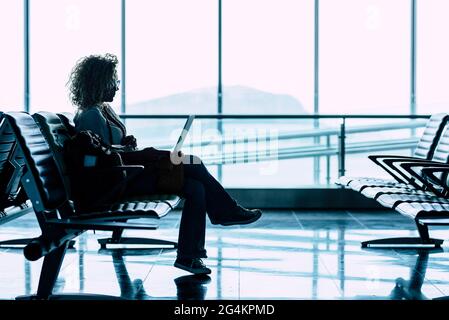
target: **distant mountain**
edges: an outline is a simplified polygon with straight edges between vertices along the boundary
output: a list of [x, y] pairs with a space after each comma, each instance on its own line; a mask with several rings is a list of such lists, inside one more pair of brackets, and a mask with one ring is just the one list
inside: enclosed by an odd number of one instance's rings
[[[307, 114], [300, 101], [290, 95], [280, 94], [275, 94], [243, 86], [230, 86], [223, 88], [224, 95], [223, 100], [223, 113], [228, 114]], [[217, 87], [210, 87], [190, 91], [127, 105], [127, 114], [146, 114], [150, 115], [161, 114], [215, 114], [217, 110]], [[150, 145], [163, 146], [173, 144], [184, 123], [182, 119], [169, 119], [165, 120], [130, 120], [132, 130], [129, 132], [137, 137], [140, 145]], [[234, 121], [228, 121], [226, 128], [259, 128], [263, 124], [273, 126], [280, 123], [283, 129], [287, 130], [285, 119], [252, 120], [241, 119]], [[201, 130], [216, 128], [216, 121], [201, 121]], [[307, 121], [301, 125], [311, 125], [313, 122]], [[294, 126], [296, 129], [299, 123], [293, 119]], [[173, 130], [177, 133], [173, 137]], [[169, 141], [170, 136], [173, 141]]]
[[[275, 94], [243, 86], [229, 86], [223, 88], [223, 113], [232, 114], [244, 113], [253, 114], [307, 114], [301, 102], [289, 95], [281, 94]], [[215, 86], [208, 88], [203, 88], [137, 103], [127, 105], [127, 112], [134, 114], [201, 114], [216, 113], [217, 109], [217, 90]]]

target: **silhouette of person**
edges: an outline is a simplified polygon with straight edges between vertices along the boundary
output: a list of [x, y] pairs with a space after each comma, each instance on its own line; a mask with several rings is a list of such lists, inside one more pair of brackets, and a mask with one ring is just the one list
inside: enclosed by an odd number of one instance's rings
[[125, 165], [142, 165], [146, 167], [143, 172], [130, 180], [125, 189], [124, 197], [141, 196], [162, 193], [157, 188], [158, 175], [157, 164], [164, 156], [173, 159], [180, 157], [183, 169], [183, 182], [179, 189], [178, 195], [185, 198], [179, 231], [177, 258], [174, 265], [179, 268], [197, 274], [208, 274], [212, 271], [205, 266], [201, 258], [207, 258], [205, 246], [206, 212], [212, 224], [220, 224], [226, 226], [251, 223], [259, 219], [263, 213], [258, 209], [247, 209], [239, 205], [225, 190], [221, 185], [209, 172], [201, 159], [193, 155], [173, 154], [168, 151], [148, 147], [141, 150], [137, 150], [137, 140], [131, 135], [127, 135], [127, 129], [110, 105], [114, 98], [120, 84], [117, 75], [116, 67], [118, 63], [117, 57], [111, 54], [87, 56], [79, 60], [72, 71], [69, 81], [70, 97], [72, 102], [78, 109], [74, 119], [76, 132], [88, 130], [100, 136], [105, 143], [111, 146], [121, 146], [120, 154]]

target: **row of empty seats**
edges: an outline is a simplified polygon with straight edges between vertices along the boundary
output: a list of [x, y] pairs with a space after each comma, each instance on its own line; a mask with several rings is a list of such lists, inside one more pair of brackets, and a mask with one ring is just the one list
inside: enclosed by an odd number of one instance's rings
[[[79, 235], [88, 230], [112, 231], [112, 237], [98, 240], [103, 248], [108, 244], [149, 244], [178, 246], [176, 242], [158, 239], [136, 238], [126, 238], [122, 236], [125, 229], [146, 230], [155, 230], [158, 224], [147, 222], [152, 220], [145, 220], [145, 223], [131, 223], [127, 220], [143, 218], [161, 219], [179, 204], [180, 198], [175, 195], [153, 195], [139, 199], [126, 199], [116, 203], [112, 203], [109, 210], [86, 214], [76, 211], [71, 194], [69, 176], [66, 169], [63, 156], [63, 148], [65, 141], [75, 133], [72, 114], [56, 114], [48, 112], [40, 112], [33, 115], [23, 112], [1, 113], [0, 141], [2, 158], [0, 162], [1, 184], [11, 186], [8, 199], [2, 202], [2, 206], [24, 208], [27, 203], [32, 206], [40, 228], [40, 235], [32, 239], [21, 239], [17, 243], [25, 243], [24, 254], [28, 260], [34, 261], [44, 257], [37, 293], [31, 297], [20, 297], [42, 299], [59, 298], [52, 292], [67, 249]], [[112, 169], [137, 174], [143, 170], [144, 166], [128, 166], [124, 165]]]
[[382, 168], [392, 176], [392, 180], [363, 177], [353, 177], [343, 176], [338, 179], [337, 184], [358, 192], [368, 198], [373, 199], [383, 206], [395, 210], [404, 216], [415, 221], [419, 234], [419, 238], [392, 238], [367, 241], [362, 243], [362, 247], [413, 247], [432, 248], [441, 246], [443, 240], [430, 238], [428, 227], [434, 225], [449, 225], [449, 129], [448, 125], [449, 116], [445, 114], [435, 114], [429, 120], [412, 156], [384, 155], [373, 155], [369, 157], [374, 163]]

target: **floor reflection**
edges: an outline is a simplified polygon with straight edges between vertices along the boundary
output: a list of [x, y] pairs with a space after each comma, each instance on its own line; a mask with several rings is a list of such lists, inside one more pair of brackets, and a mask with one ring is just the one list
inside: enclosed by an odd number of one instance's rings
[[[53, 292], [95, 293], [106, 294], [132, 300], [163, 299], [197, 300], [212, 299], [365, 299], [421, 300], [438, 298], [449, 295], [449, 252], [442, 249], [426, 250], [409, 250], [361, 249], [360, 242], [368, 239], [395, 236], [411, 236], [416, 232], [414, 225], [408, 219], [400, 220], [391, 214], [381, 214], [307, 213], [291, 212], [269, 212], [259, 221], [253, 225], [231, 228], [208, 226], [207, 233], [208, 258], [204, 261], [212, 270], [211, 276], [194, 276], [172, 266], [176, 256], [176, 250], [163, 249], [109, 249], [99, 250], [96, 240], [105, 234], [85, 233], [77, 239], [76, 249], [68, 252]], [[36, 293], [41, 263], [25, 261], [21, 249], [0, 249], [0, 298], [13, 300], [16, 296]], [[16, 230], [23, 235], [35, 233], [35, 229], [20, 229], [22, 225], [18, 224], [2, 230], [1, 237], [7, 238], [13, 236]], [[159, 233], [164, 237], [177, 234], [176, 224], [172, 220], [168, 226], [161, 225]], [[435, 231], [435, 236], [444, 239], [449, 239], [449, 231], [441, 229]], [[377, 220], [380, 226], [390, 220], [389, 228], [375, 228]], [[133, 231], [133, 235], [144, 236], [144, 232]]]
[[[144, 287], [142, 279], [136, 279], [132, 280], [127, 270], [124, 258], [126, 256], [141, 256], [154, 255], [159, 253], [161, 249], [138, 249], [136, 250], [117, 249], [113, 250], [109, 250], [109, 254], [111, 254], [115, 272], [120, 289], [120, 297], [129, 300], [145, 300], [154, 298], [147, 294]], [[180, 300], [204, 300], [207, 292], [207, 286], [211, 281], [211, 277], [207, 275], [185, 275], [173, 279], [177, 289], [176, 297]], [[100, 250], [105, 254], [107, 254], [106, 250]]]
[[[428, 250], [412, 250], [401, 252], [404, 254], [417, 255], [415, 265], [410, 268], [410, 275], [408, 281], [402, 277], [395, 278], [395, 285], [388, 297], [376, 297], [392, 300], [426, 300], [430, 299], [423, 294], [422, 289], [424, 282], [430, 254], [435, 253], [441, 253], [445, 251], [441, 248], [436, 248]], [[367, 298], [365, 297], [357, 297], [360, 299]]]
[[[402, 278], [397, 278], [395, 288], [391, 291], [390, 299], [399, 300], [422, 300], [427, 299], [423, 294], [421, 290], [424, 282], [429, 256], [430, 251], [419, 251], [415, 266], [412, 268], [410, 277], [409, 281]], [[444, 252], [441, 248], [438, 252]]]
[[[149, 299], [149, 297], [145, 291], [143, 285], [143, 281], [140, 279], [131, 280], [123, 258], [126, 251], [120, 250], [111, 250], [111, 254], [112, 256], [115, 273], [120, 287], [120, 297], [125, 299], [132, 300], [142, 300]], [[143, 254], [145, 252], [139, 252], [139, 254]]]
[[177, 296], [178, 300], [204, 300], [206, 296], [207, 290], [207, 286], [211, 281], [211, 277], [207, 275], [186, 275], [176, 278], [174, 281], [176, 285], [177, 289]]
[[[155, 248], [146, 249], [100, 249], [99, 253], [106, 255], [111, 255], [116, 277], [120, 288], [120, 297], [129, 300], [145, 300], [153, 298], [146, 293], [142, 279], [136, 279], [132, 280], [127, 269], [124, 257], [146, 256], [145, 257], [157, 256], [161, 253], [161, 249]], [[173, 251], [175, 249], [166, 249], [166, 252]]]

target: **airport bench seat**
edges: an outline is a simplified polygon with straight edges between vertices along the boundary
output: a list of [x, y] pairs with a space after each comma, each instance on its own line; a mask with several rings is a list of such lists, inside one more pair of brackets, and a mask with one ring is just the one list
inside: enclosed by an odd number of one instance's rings
[[115, 208], [120, 212], [102, 212], [96, 217], [84, 217], [74, 211], [63, 182], [63, 178], [60, 173], [50, 147], [33, 118], [28, 113], [12, 112], [4, 116], [15, 135], [18, 146], [24, 157], [25, 164], [24, 173], [21, 180], [28, 197], [32, 203], [42, 235], [33, 239], [24, 249], [24, 254], [27, 259], [33, 261], [44, 257], [37, 293], [32, 298], [45, 299], [50, 298], [66, 252], [69, 242], [88, 230], [123, 230], [124, 228], [144, 230], [154, 230], [155, 226], [148, 223], [136, 224], [122, 221], [131, 218], [136, 218], [149, 215], [159, 217], [164, 215], [172, 207], [165, 202], [146, 204], [142, 202], [118, 204]]
[[[24, 159], [18, 148], [14, 134], [11, 130], [4, 118], [4, 113], [0, 111], [0, 225], [16, 219], [30, 212], [29, 202], [23, 189], [20, 182], [24, 168]], [[13, 247], [26, 245], [32, 239], [16, 239], [18, 238], [0, 241], [0, 247]]]
[[[89, 212], [85, 216], [107, 219], [107, 220], [122, 219], [125, 221], [128, 219], [145, 218], [152, 218], [159, 219], [166, 215], [170, 210], [175, 208], [180, 203], [180, 197], [176, 195], [155, 194], [154, 195], [130, 197], [113, 206], [108, 212]], [[43, 135], [47, 141], [54, 156], [58, 168], [63, 179], [64, 185], [70, 194], [70, 181], [64, 161], [63, 152], [63, 145], [76, 131], [73, 125], [73, 117], [69, 113], [61, 114], [57, 114], [50, 112], [41, 111], [32, 115], [34, 119], [40, 128]], [[116, 229], [113, 232], [110, 238], [98, 239], [98, 241], [102, 248], [115, 245], [160, 245], [177, 247], [177, 243], [172, 241], [148, 238], [127, 238], [123, 237], [124, 230]], [[121, 166], [124, 168], [133, 166]], [[151, 207], [154, 210], [146, 210]]]
[[439, 197], [432, 194], [383, 194], [377, 198], [377, 202], [383, 206], [388, 208], [395, 209], [397, 205], [406, 202], [425, 202], [434, 203], [449, 204], [449, 198]]
[[[384, 157], [383, 164], [394, 170], [401, 178], [394, 182], [390, 182], [380, 179], [362, 178], [358, 180], [342, 176], [341, 183], [364, 196], [375, 200], [384, 207], [392, 209], [415, 222], [420, 237], [407, 237], [371, 240], [362, 242], [362, 247], [401, 248], [440, 248], [443, 240], [430, 238], [428, 226], [436, 225], [449, 225], [449, 131], [447, 123], [447, 116], [439, 115], [434, 125], [435, 137], [430, 137], [429, 132], [425, 130], [427, 150], [423, 147], [415, 159], [408, 157]], [[435, 129], [438, 122], [440, 126], [438, 130]], [[377, 156], [369, 156], [372, 161]], [[434, 116], [430, 118], [435, 120]]]
[[[449, 219], [449, 203], [425, 202], [403, 202], [396, 206], [395, 210], [403, 215], [408, 217], [412, 219], [426, 219], [426, 222], [430, 224], [438, 224], [440, 219]], [[431, 223], [430, 220], [435, 220]]]
[[392, 165], [391, 160], [397, 161], [420, 160], [418, 159], [429, 160], [433, 158], [436, 149], [441, 136], [446, 126], [449, 116], [444, 113], [439, 113], [431, 116], [426, 125], [426, 127], [418, 143], [412, 156], [384, 155], [372, 155], [368, 157], [369, 159], [382, 168], [395, 179], [386, 179], [366, 177], [359, 177], [343, 176], [337, 179], [336, 183], [344, 187], [351, 186], [354, 190], [359, 191], [366, 186], [370, 186], [374, 187], [379, 186], [396, 186], [396, 184], [407, 183], [407, 177], [405, 177]]

